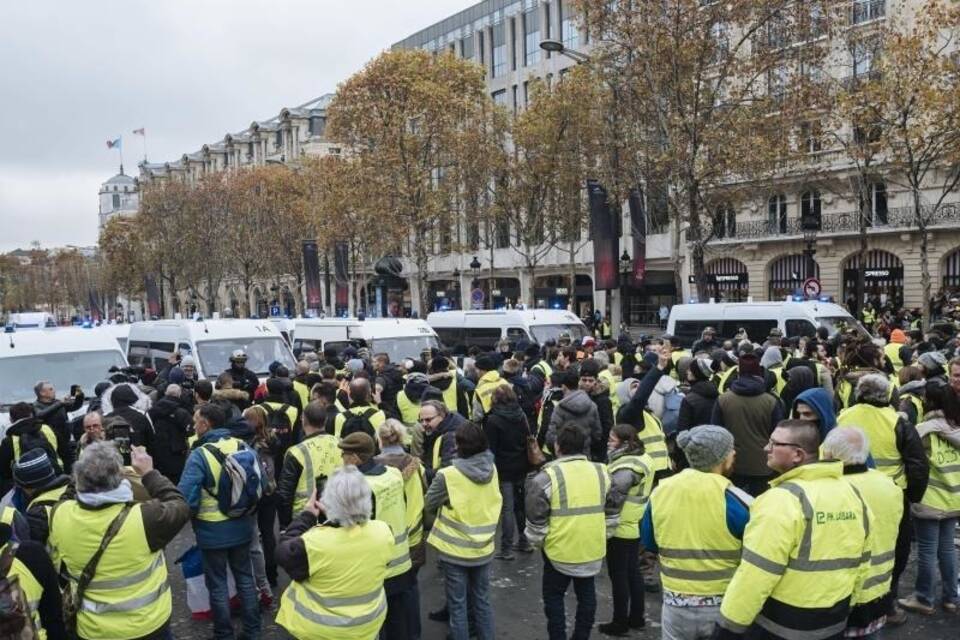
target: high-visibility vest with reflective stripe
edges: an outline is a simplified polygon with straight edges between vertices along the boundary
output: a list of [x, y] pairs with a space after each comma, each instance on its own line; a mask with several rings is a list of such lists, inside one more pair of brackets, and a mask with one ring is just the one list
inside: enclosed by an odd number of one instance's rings
[[295, 491], [293, 502], [293, 513], [297, 514], [304, 510], [308, 501], [316, 486], [317, 477], [329, 478], [335, 469], [342, 465], [342, 457], [336, 436], [321, 433], [309, 437], [300, 443], [289, 448], [285, 455], [294, 458], [301, 466], [301, 473]]
[[335, 436], [339, 438], [348, 416], [353, 415], [361, 416], [373, 410], [368, 419], [371, 426], [376, 432], [386, 419], [384, 412], [373, 405], [354, 406], [337, 414], [334, 421]]
[[280, 411], [285, 406], [287, 407], [285, 411], [290, 427], [291, 431], [296, 430], [298, 426], [297, 423], [298, 412], [295, 406], [277, 402], [263, 402], [262, 406], [267, 407], [268, 417], [271, 411]]
[[550, 511], [548, 522], [548, 530], [543, 547], [544, 552], [551, 561], [567, 564], [586, 564], [596, 562], [604, 557], [606, 546], [606, 520], [604, 510], [610, 478], [605, 465], [588, 461], [582, 455], [560, 458], [545, 465], [542, 470], [549, 477], [551, 485]]
[[893, 343], [891, 342], [884, 346], [884, 354], [891, 363], [896, 373], [898, 373], [903, 368], [904, 364], [900, 355], [900, 349], [905, 345], [898, 343]]
[[316, 526], [306, 531], [301, 537], [308, 561], [309, 577], [303, 581], [292, 581], [283, 593], [276, 621], [296, 638], [326, 640], [368, 640], [376, 637], [386, 615], [387, 605], [383, 584], [393, 547], [393, 536], [388, 525], [379, 521], [371, 520], [363, 524], [348, 527]]
[[417, 463], [417, 470], [404, 480], [405, 509], [408, 538], [410, 548], [418, 545], [423, 539], [424, 488], [426, 484], [425, 470], [421, 464]]
[[876, 600], [890, 591], [894, 562], [895, 549], [899, 526], [903, 513], [903, 492], [885, 474], [875, 469], [870, 469], [862, 473], [845, 474], [844, 479], [852, 485], [869, 508], [871, 535], [869, 572], [851, 604], [862, 604]]
[[731, 382], [732, 382], [731, 377], [738, 372], [738, 366], [733, 366], [719, 373], [718, 382], [717, 386], [721, 394], [728, 389]]
[[861, 403], [841, 411], [837, 419], [837, 426], [859, 427], [867, 434], [870, 444], [870, 452], [878, 469], [894, 480], [901, 489], [906, 488], [906, 480], [902, 455], [898, 449], [895, 429], [899, 418], [898, 413], [891, 407], [878, 407]]
[[652, 489], [654, 478], [653, 470], [654, 462], [647, 453], [640, 455], [624, 455], [611, 462], [608, 466], [608, 471], [611, 477], [619, 470], [628, 469], [640, 479], [630, 487], [620, 513], [619, 524], [613, 535], [621, 539], [639, 539], [639, 524]]
[[[720, 624], [725, 628], [742, 634], [750, 624], [756, 624], [778, 637], [821, 639], [840, 634], [845, 628], [851, 600], [862, 573], [862, 564], [869, 561], [869, 523], [868, 508], [850, 484], [843, 480], [841, 462], [818, 462], [797, 467], [770, 481], [771, 488], [752, 503], [750, 521], [746, 527], [740, 564], [724, 595]], [[810, 620], [816, 620], [819, 627], [811, 629], [808, 621], [800, 631], [790, 613], [795, 608], [810, 611]], [[771, 575], [776, 578], [767, 602], [775, 601], [787, 606], [765, 607], [757, 594], [757, 584], [771, 585]]]
[[448, 413], [453, 413], [458, 412], [457, 388], [456, 379], [454, 379], [447, 388], [442, 391], [443, 397], [443, 402], [447, 409]]
[[443, 474], [449, 502], [441, 507], [426, 543], [446, 556], [462, 559], [473, 564], [480, 564], [493, 558], [495, 547], [494, 541], [502, 503], [497, 473], [495, 469], [491, 480], [486, 483], [475, 483], [454, 466], [448, 466], [438, 471], [438, 475]]
[[499, 387], [504, 385], [509, 386], [510, 382], [500, 377], [499, 373], [495, 371], [491, 371], [484, 374], [478, 381], [475, 392], [475, 397], [479, 400], [485, 416], [491, 410], [493, 392]]
[[4, 506], [0, 508], [0, 523], [2, 523], [12, 527], [15, 517], [17, 512], [16, 509], [10, 506]]
[[923, 497], [921, 503], [927, 506], [944, 511], [960, 511], [960, 451], [937, 433], [929, 434], [929, 454], [930, 468], [928, 485]]
[[643, 413], [644, 419], [644, 428], [637, 434], [638, 438], [644, 445], [646, 454], [653, 460], [653, 471], [670, 470], [670, 461], [664, 434], [662, 430], [661, 422], [654, 414], [645, 409]]
[[305, 383], [295, 380], [293, 382], [293, 388], [299, 397], [302, 409], [306, 408], [310, 401], [310, 391], [308, 387]]
[[[837, 395], [840, 401], [841, 409], [845, 409], [851, 406], [854, 396], [853, 397], [854, 390], [853, 385], [844, 377], [842, 377], [837, 385]], [[890, 382], [888, 393], [888, 399], [892, 399], [893, 392], [899, 385], [899, 381], [898, 377], [891, 374], [888, 378]]]
[[67, 489], [67, 484], [63, 485], [40, 493], [30, 499], [27, 507], [28, 511], [33, 505], [43, 506], [46, 512], [49, 523], [50, 515], [53, 507], [60, 499]]
[[549, 364], [545, 360], [541, 360], [531, 367], [531, 370], [539, 370], [544, 378], [545, 382], [549, 384], [553, 371]]
[[609, 370], [606, 369], [601, 371], [598, 377], [606, 382], [608, 386], [608, 392], [611, 402], [613, 415], [616, 416], [620, 405], [619, 397], [616, 393], [616, 386], [621, 381], [618, 376], [614, 376]]
[[916, 418], [914, 424], [914, 426], [922, 420], [924, 415], [923, 399], [920, 397], [912, 393], [907, 393], [901, 392], [900, 396], [900, 400], [908, 399], [914, 407], [916, 414]]
[[[222, 466], [215, 456], [205, 449], [205, 445], [200, 445], [198, 449], [206, 461], [212, 476], [213, 482], [212, 487], [208, 489], [204, 487], [200, 493], [200, 503], [196, 518], [203, 521], [212, 522], [224, 522], [230, 518], [221, 512], [218, 506], [217, 493]], [[209, 444], [218, 449], [226, 456], [236, 452], [246, 445], [240, 440], [229, 436]]]
[[693, 357], [689, 350], [680, 350], [671, 352], [671, 358], [673, 365], [669, 375], [674, 379], [679, 381], [678, 365], [679, 359]]
[[726, 519], [727, 511], [726, 491], [731, 485], [730, 479], [718, 474], [703, 472], [688, 468], [673, 476], [662, 480], [652, 494], [650, 501], [653, 529], [660, 555], [661, 577], [664, 589], [673, 593], [705, 596], [722, 595], [733, 577], [740, 560], [741, 542], [729, 530]]
[[[43, 594], [43, 589], [41, 584], [34, 576], [27, 566], [14, 556], [7, 576], [16, 577], [29, 606], [32, 619], [39, 640], [44, 640], [48, 637], [42, 626], [39, 611], [40, 601]], [[2, 550], [6, 550], [11, 543], [9, 542], [2, 546]], [[14, 555], [16, 550], [11, 550]]]
[[775, 378], [775, 386], [771, 391], [779, 398], [781, 395], [787, 381], [782, 374], [784, 370], [782, 365], [768, 370]]
[[386, 578], [402, 575], [411, 568], [405, 501], [405, 490], [403, 476], [397, 468], [387, 466], [385, 473], [377, 475], [364, 475], [373, 493], [374, 503], [374, 512], [372, 518], [389, 524], [394, 540], [393, 550], [387, 566]]
[[[55, 434], [52, 428], [46, 424], [42, 424], [39, 433], [47, 441], [50, 446], [52, 451], [56, 453], [57, 462], [62, 468], [63, 464], [59, 456], [58, 442]], [[11, 435], [15, 463], [21, 456], [25, 452], [21, 451], [21, 436], [15, 435]]]
[[406, 425], [411, 425], [419, 421], [419, 416], [420, 404], [411, 401], [402, 389], [396, 397], [398, 407], [401, 417], [401, 421]]
[[622, 363], [624, 355], [618, 351], [614, 353], [612, 359], [613, 364], [618, 365], [618, 367]]
[[[88, 585], [79, 608], [77, 620], [79, 636], [86, 638], [108, 638], [122, 640], [146, 636], [160, 628], [171, 617], [171, 597], [163, 551], [152, 552], [148, 546], [141, 505], [133, 505], [123, 524], [100, 558], [94, 577]], [[99, 509], [86, 509], [73, 499], [58, 505], [53, 515], [50, 540], [66, 567], [73, 590], [84, 568], [100, 546], [109, 526], [124, 506], [119, 504]]]

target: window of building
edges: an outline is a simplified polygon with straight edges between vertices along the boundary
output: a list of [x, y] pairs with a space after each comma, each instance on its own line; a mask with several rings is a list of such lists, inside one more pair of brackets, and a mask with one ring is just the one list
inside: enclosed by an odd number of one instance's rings
[[505, 89], [494, 92], [491, 95], [493, 100], [495, 104], [502, 106], [507, 106], [508, 102], [507, 93]]
[[801, 124], [798, 139], [798, 146], [800, 151], [804, 153], [815, 153], [822, 150], [822, 127], [820, 121], [810, 121]]
[[276, 130], [275, 136], [274, 145], [277, 150], [282, 146], [283, 137], [282, 139], [282, 130]]
[[523, 85], [523, 92], [524, 108], [529, 107], [530, 103], [529, 82], [524, 80]]
[[514, 114], [517, 114], [519, 109], [518, 100], [518, 85], [514, 84], [512, 87], [512, 109]]
[[787, 209], [786, 196], [782, 194], [777, 194], [770, 197], [768, 201], [768, 221], [770, 232], [786, 234], [787, 230]]
[[551, 7], [550, 3], [544, 3], [544, 18], [545, 22], [543, 31], [546, 39], [550, 39], [553, 35], [552, 28], [551, 11]]
[[852, 10], [852, 20], [853, 24], [858, 24], [883, 17], [885, 16], [885, 0], [854, 0]]
[[496, 221], [495, 230], [495, 244], [496, 248], [506, 248], [510, 246], [510, 227], [509, 220], [503, 219], [501, 218]]
[[564, 2], [558, 1], [558, 7], [560, 12], [561, 24], [561, 36], [564, 46], [569, 49], [577, 49], [579, 46], [579, 34], [573, 9], [570, 5], [570, 0]]
[[250, 141], [247, 145], [247, 153], [248, 159], [253, 159], [254, 155], [254, 143]]
[[647, 197], [647, 201], [649, 215], [648, 224], [648, 233], [661, 233], [666, 230], [669, 219], [669, 198], [666, 186], [662, 183], [651, 183], [648, 188]]
[[875, 42], [865, 41], [854, 43], [851, 51], [852, 59], [853, 77], [863, 77], [868, 76], [873, 72], [874, 58], [876, 57], [878, 45]]
[[475, 251], [479, 248], [480, 234], [479, 222], [476, 220], [468, 220], [466, 227], [466, 241], [468, 246], [471, 250]]
[[540, 21], [538, 8], [535, 8], [523, 14], [524, 36], [524, 62], [525, 66], [529, 66], [537, 64], [540, 60]]
[[461, 43], [462, 53], [462, 57], [465, 59], [473, 59], [475, 54], [474, 51], [474, 38], [472, 34], [464, 37]]
[[816, 190], [811, 190], [801, 194], [801, 223], [808, 218], [815, 220], [817, 229], [822, 229], [822, 209], [820, 192]]
[[481, 65], [485, 65], [484, 36], [484, 32], [480, 31], [476, 33], [477, 40], [477, 44], [479, 56], [479, 61]]
[[888, 225], [888, 197], [885, 183], [881, 182], [876, 182], [869, 185], [868, 190], [867, 217], [867, 226], [882, 225]]
[[502, 21], [492, 27], [492, 43], [493, 47], [491, 72], [493, 77], [499, 77], [505, 74], [507, 69], [507, 54], [506, 31], [506, 23]]
[[722, 239], [728, 237], [735, 237], [736, 233], [736, 215], [734, 209], [728, 202], [719, 206], [715, 211], [713, 224], [714, 236], [718, 239]]
[[114, 210], [118, 210], [121, 205], [121, 198], [119, 194], [115, 193], [112, 196], [112, 206]]
[[325, 118], [321, 116], [311, 116], [309, 123], [309, 134], [316, 137], [322, 136], [325, 130]]
[[782, 101], [785, 93], [787, 80], [787, 70], [785, 65], [779, 65], [768, 70], [768, 95], [775, 101]]

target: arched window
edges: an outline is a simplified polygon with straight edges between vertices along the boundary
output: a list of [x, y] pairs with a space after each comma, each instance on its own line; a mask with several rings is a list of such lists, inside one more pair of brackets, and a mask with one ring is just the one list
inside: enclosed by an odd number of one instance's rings
[[768, 221], [770, 232], [786, 234], [787, 230], [787, 211], [786, 196], [783, 194], [775, 194], [768, 199]]
[[801, 199], [801, 225], [803, 226], [808, 218], [815, 222], [815, 229], [822, 229], [822, 208], [820, 192], [816, 190], [811, 190], [802, 194]]

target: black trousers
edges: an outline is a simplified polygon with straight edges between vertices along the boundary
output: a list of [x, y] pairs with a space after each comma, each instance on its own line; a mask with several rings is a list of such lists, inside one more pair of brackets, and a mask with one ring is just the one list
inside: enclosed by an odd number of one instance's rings
[[386, 580], [384, 586], [387, 602], [387, 614], [379, 634], [380, 640], [408, 640], [410, 636], [410, 621], [409, 610], [412, 603], [412, 570], [408, 572]]
[[890, 604], [891, 611], [895, 606], [898, 593], [898, 583], [908, 563], [911, 551], [911, 545], [913, 534], [913, 530], [910, 512], [910, 504], [904, 491], [903, 498], [903, 515], [899, 524], [895, 548], [894, 564], [892, 576]]
[[275, 530], [277, 515], [277, 494], [262, 496], [258, 506], [257, 517], [258, 527], [260, 531], [267, 578], [271, 586], [275, 586], [278, 578], [275, 551], [277, 544]]
[[612, 586], [613, 610], [613, 623], [639, 625], [644, 621], [645, 600], [643, 578], [639, 565], [640, 544], [638, 539], [626, 539], [613, 537], [607, 541], [607, 566]]

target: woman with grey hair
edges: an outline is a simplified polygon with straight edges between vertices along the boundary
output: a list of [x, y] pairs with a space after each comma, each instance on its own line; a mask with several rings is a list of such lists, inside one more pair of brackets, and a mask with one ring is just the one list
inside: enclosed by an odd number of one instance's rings
[[73, 468], [77, 492], [70, 490], [52, 512], [49, 541], [54, 556], [65, 564], [72, 592], [76, 595], [81, 574], [101, 545], [107, 542], [95, 568], [95, 576], [80, 595], [76, 626], [77, 636], [82, 639], [117, 638], [138, 638], [142, 640], [158, 640], [169, 637], [169, 621], [171, 614], [171, 597], [163, 551], [189, 519], [189, 507], [177, 488], [153, 467], [152, 459], [141, 446], [131, 448], [131, 461], [150, 497], [145, 503], [134, 503], [131, 483], [123, 477], [123, 459], [112, 442], [97, 442], [86, 446]]
[[[283, 594], [276, 621], [296, 639], [337, 640], [347, 638], [374, 638], [385, 620], [387, 603], [383, 586], [387, 565], [393, 551], [394, 539], [387, 523], [371, 519], [372, 495], [369, 484], [355, 466], [347, 465], [336, 471], [327, 482], [318, 501], [315, 490], [304, 509], [282, 533], [276, 556], [277, 562], [293, 579]], [[318, 519], [322, 513], [326, 516], [323, 522]]]

